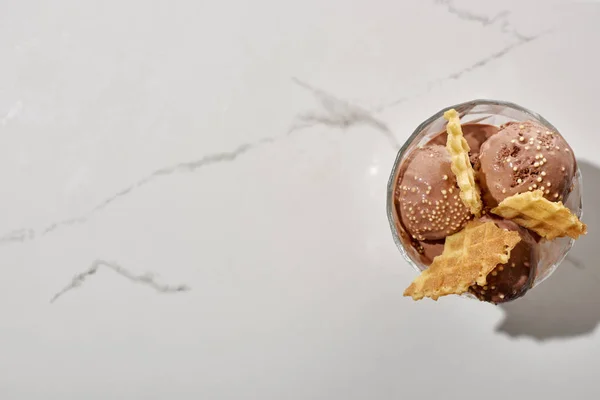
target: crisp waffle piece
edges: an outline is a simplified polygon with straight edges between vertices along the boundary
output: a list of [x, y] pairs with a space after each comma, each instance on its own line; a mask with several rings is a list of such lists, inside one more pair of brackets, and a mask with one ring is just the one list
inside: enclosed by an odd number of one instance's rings
[[457, 179], [457, 183], [460, 189], [460, 198], [465, 205], [474, 215], [479, 216], [483, 205], [481, 199], [480, 190], [474, 178], [474, 171], [469, 159], [469, 153], [470, 149], [466, 140], [463, 135], [461, 127], [459, 115], [453, 108], [444, 113], [444, 118], [448, 120], [447, 127], [447, 140], [446, 147], [451, 157], [451, 169]]
[[543, 197], [543, 193], [541, 190], [526, 192], [514, 195], [505, 199], [495, 208], [490, 211], [504, 218], [509, 219], [520, 225], [533, 231], [545, 238], [551, 240], [557, 237], [561, 237], [568, 236], [576, 240], [580, 235], [587, 233], [587, 227], [567, 208], [560, 202], [552, 202]]
[[435, 257], [430, 267], [421, 273], [405, 291], [403, 296], [411, 296], [415, 301], [427, 296], [435, 300], [442, 296], [453, 294], [461, 294], [467, 292], [470, 286], [477, 284], [481, 286], [485, 286], [488, 274], [498, 265], [507, 263], [509, 259], [511, 250], [520, 242], [521, 238], [517, 232], [505, 230], [498, 227], [492, 222], [470, 221], [463, 230], [446, 238], [443, 253], [439, 256]]

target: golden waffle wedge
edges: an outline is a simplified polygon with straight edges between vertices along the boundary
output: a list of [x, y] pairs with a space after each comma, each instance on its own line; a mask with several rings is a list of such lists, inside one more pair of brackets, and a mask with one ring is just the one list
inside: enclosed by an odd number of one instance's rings
[[509, 231], [499, 228], [492, 222], [483, 223], [478, 221], [471, 221], [459, 232], [447, 237], [445, 243], [443, 253], [439, 256], [435, 257], [430, 267], [421, 273], [405, 291], [403, 296], [410, 296], [415, 300], [419, 300], [426, 296], [436, 300], [441, 296], [452, 294], [461, 294], [467, 292], [470, 286], [477, 284], [481, 286], [485, 286], [488, 274], [499, 264], [504, 264], [508, 262], [511, 250], [521, 241], [520, 235], [514, 231]]
[[560, 202], [552, 202], [543, 197], [543, 192], [539, 190], [513, 195], [505, 199], [495, 208], [490, 211], [504, 218], [509, 219], [520, 225], [533, 231], [545, 238], [551, 240], [557, 237], [561, 237], [568, 236], [576, 240], [580, 235], [587, 233], [587, 227], [567, 208]]
[[451, 157], [451, 169], [457, 179], [457, 183], [460, 189], [460, 197], [465, 206], [470, 209], [471, 213], [477, 216], [481, 215], [482, 205], [480, 190], [474, 178], [474, 171], [469, 160], [469, 154], [470, 149], [463, 135], [458, 114], [453, 108], [444, 113], [444, 118], [448, 120], [447, 129], [447, 140], [446, 147]]

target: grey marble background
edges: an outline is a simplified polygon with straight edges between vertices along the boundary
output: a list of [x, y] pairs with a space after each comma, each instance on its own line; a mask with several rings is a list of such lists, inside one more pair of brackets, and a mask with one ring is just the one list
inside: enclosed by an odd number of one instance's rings
[[[600, 360], [600, 273], [598, 259], [600, 220], [600, 162], [597, 120], [600, 107], [600, 4], [595, 1], [358, 0], [92, 1], [4, 1], [0, 3], [0, 122], [0, 399], [427, 399], [504, 398], [598, 399]], [[385, 215], [385, 187], [397, 149], [420, 122], [444, 106], [476, 98], [510, 100], [541, 113], [562, 131], [577, 154], [584, 177], [584, 218], [591, 234], [579, 241], [555, 275], [521, 301], [499, 307], [458, 298], [414, 303], [401, 294], [414, 275], [394, 246]]]

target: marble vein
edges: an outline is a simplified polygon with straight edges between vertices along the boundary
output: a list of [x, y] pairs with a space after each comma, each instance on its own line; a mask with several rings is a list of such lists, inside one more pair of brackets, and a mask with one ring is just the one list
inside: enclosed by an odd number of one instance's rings
[[6, 245], [12, 243], [22, 243], [51, 233], [55, 231], [66, 227], [84, 223], [95, 214], [103, 210], [113, 203], [120, 200], [140, 188], [160, 178], [175, 174], [184, 173], [192, 173], [204, 167], [220, 163], [233, 162], [239, 157], [255, 149], [267, 144], [273, 143], [277, 138], [264, 138], [256, 142], [243, 144], [228, 152], [216, 153], [204, 156], [196, 160], [188, 161], [165, 167], [156, 170], [134, 183], [124, 188], [100, 202], [83, 215], [73, 217], [54, 222], [45, 227], [37, 229], [29, 228], [13, 229], [0, 237], [0, 245]]
[[453, 0], [435, 0], [434, 2], [437, 4], [444, 5], [447, 9], [448, 12], [456, 16], [461, 19], [469, 21], [475, 21], [480, 23], [485, 26], [490, 25], [494, 23], [500, 19], [507, 17], [508, 11], [504, 10], [492, 17], [485, 15], [481, 15], [473, 13], [471, 11], [463, 9], [456, 7]]
[[501, 32], [511, 34], [518, 39], [526, 39], [532, 37], [521, 34], [513, 27], [509, 21], [510, 11], [504, 10], [493, 16], [484, 15], [480, 14], [476, 14], [468, 10], [457, 7], [454, 3], [454, 0], [434, 0], [435, 5], [436, 4], [444, 5], [449, 13], [463, 20], [467, 21], [480, 23], [484, 27], [496, 25], [499, 25]]
[[[282, 137], [267, 137], [256, 142], [243, 144], [230, 151], [206, 155], [197, 160], [185, 162], [157, 169], [134, 183], [127, 186], [101, 201], [84, 214], [53, 222], [42, 228], [21, 228], [11, 230], [0, 237], [0, 246], [15, 243], [23, 243], [49, 234], [63, 228], [85, 223], [94, 215], [102, 211], [115, 202], [129, 195], [136, 190], [160, 178], [179, 173], [190, 173], [207, 166], [227, 162], [233, 162], [239, 157], [255, 149], [280, 139]], [[400, 144], [386, 124], [372, 115], [368, 110], [340, 99], [322, 90], [316, 88], [296, 78], [292, 78], [294, 82], [312, 93], [323, 110], [303, 114], [298, 117], [296, 122], [287, 133], [290, 134], [307, 127], [321, 124], [342, 129], [361, 124], [373, 127], [384, 135], [395, 149], [400, 149]]]
[[384, 135], [394, 149], [398, 150], [401, 146], [397, 139], [392, 132], [384, 122], [377, 118], [369, 111], [363, 108], [341, 99], [333, 95], [306, 83], [297, 78], [292, 78], [293, 82], [310, 92], [318, 102], [322, 110], [303, 113], [297, 117], [296, 122], [291, 129], [290, 133], [299, 129], [320, 124], [332, 127], [336, 127], [342, 129], [357, 125], [363, 125], [370, 126]]
[[493, 53], [458, 71], [456, 71], [441, 79], [441, 81], [454, 80], [460, 79], [464, 75], [485, 66], [491, 62], [502, 58], [507, 54], [520, 47], [540, 37], [543, 33], [532, 37], [524, 38], [505, 47]]
[[451, 73], [444, 77], [433, 80], [429, 82], [425, 85], [425, 89], [411, 96], [405, 96], [377, 108], [375, 112], [381, 112], [388, 109], [402, 104], [412, 99], [428, 93], [435, 88], [448, 81], [457, 80], [470, 73], [484, 67], [490, 63], [501, 59], [508, 54], [521, 47], [538, 39], [543, 36], [553, 32], [553, 29], [549, 29], [535, 35], [527, 37], [523, 37], [517, 40], [501, 49], [482, 58], [469, 65]]
[[64, 288], [58, 292], [50, 299], [50, 303], [53, 303], [68, 292], [80, 287], [87, 279], [94, 275], [102, 267], [110, 270], [122, 277], [132, 282], [150, 287], [159, 293], [174, 293], [187, 291], [191, 288], [184, 284], [174, 285], [165, 284], [157, 282], [153, 274], [148, 273], [137, 275], [116, 263], [104, 260], [95, 260], [87, 270], [74, 276], [69, 284]]

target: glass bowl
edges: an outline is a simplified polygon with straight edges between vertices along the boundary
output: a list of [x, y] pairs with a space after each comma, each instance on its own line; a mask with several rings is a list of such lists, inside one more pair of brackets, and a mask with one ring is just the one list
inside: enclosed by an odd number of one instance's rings
[[[531, 120], [536, 121], [556, 132], [560, 132], [553, 125], [540, 115], [516, 104], [508, 102], [493, 100], [474, 100], [452, 106], [439, 111], [420, 124], [400, 149], [394, 163], [387, 186], [387, 214], [394, 241], [400, 252], [412, 267], [419, 272], [425, 270], [428, 266], [422, 263], [410, 244], [404, 245], [402, 238], [407, 236], [395, 209], [394, 199], [395, 185], [407, 157], [412, 151], [427, 144], [435, 135], [445, 130], [446, 121], [443, 117], [444, 112], [453, 107], [461, 116], [461, 123], [479, 123], [499, 126], [510, 121], [520, 121]], [[551, 241], [541, 240], [540, 245], [540, 255], [537, 267], [537, 272], [532, 287], [537, 286], [553, 273], [572, 247], [574, 240], [568, 237], [563, 237]], [[573, 189], [566, 199], [565, 204], [574, 214], [581, 218], [582, 212], [582, 180], [579, 168], [577, 168]]]

